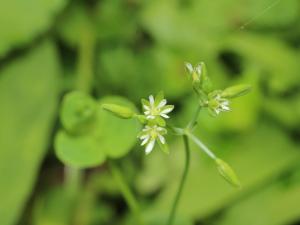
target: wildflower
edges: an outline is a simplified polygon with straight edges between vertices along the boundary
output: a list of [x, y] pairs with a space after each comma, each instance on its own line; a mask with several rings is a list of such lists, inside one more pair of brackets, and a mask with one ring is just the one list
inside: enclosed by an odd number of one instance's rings
[[145, 114], [147, 119], [154, 119], [158, 117], [169, 118], [169, 117], [167, 114], [171, 112], [174, 108], [174, 106], [172, 105], [165, 105], [167, 104], [167, 100], [165, 99], [164, 98], [162, 93], [159, 93], [154, 99], [153, 95], [150, 95], [149, 98], [149, 102], [148, 100], [142, 99], [142, 101], [143, 109], [145, 110], [144, 113]]
[[230, 111], [229, 102], [226, 98], [222, 98], [220, 94], [215, 94], [208, 102], [208, 106], [211, 111], [214, 115], [218, 115], [221, 111], [222, 112]]
[[157, 141], [161, 148], [162, 146], [164, 151], [164, 147], [166, 147], [166, 142], [164, 136], [167, 132], [167, 131], [165, 128], [157, 126], [157, 125], [152, 126], [146, 125], [144, 129], [143, 129], [138, 137], [139, 137], [142, 142], [141, 144], [142, 146], [146, 145], [145, 152], [147, 154], [148, 154], [152, 151]]

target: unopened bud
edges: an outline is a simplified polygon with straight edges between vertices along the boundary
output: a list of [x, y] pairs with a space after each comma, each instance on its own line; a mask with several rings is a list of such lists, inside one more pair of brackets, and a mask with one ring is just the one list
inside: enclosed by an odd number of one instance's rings
[[242, 96], [246, 94], [251, 90], [251, 86], [249, 85], [236, 85], [225, 89], [221, 94], [221, 97], [228, 98], [234, 98]]
[[235, 187], [241, 187], [240, 181], [239, 180], [236, 174], [232, 168], [225, 162], [222, 160], [218, 158], [214, 160], [217, 165], [217, 168], [221, 176], [228, 182]]
[[102, 108], [114, 114], [114, 115], [119, 117], [123, 119], [128, 119], [132, 118], [135, 114], [130, 108], [114, 104], [102, 104]]

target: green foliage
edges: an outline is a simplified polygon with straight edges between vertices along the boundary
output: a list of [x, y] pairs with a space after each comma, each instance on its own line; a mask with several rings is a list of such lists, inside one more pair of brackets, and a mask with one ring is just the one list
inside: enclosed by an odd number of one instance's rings
[[0, 211], [0, 224], [5, 225], [11, 225], [16, 223], [26, 205], [25, 203], [30, 195], [43, 159], [49, 146], [51, 133], [57, 108], [59, 87], [59, 77], [61, 72], [56, 50], [52, 42], [44, 42], [12, 63], [5, 66], [0, 73], [0, 91], [1, 113], [0, 121], [1, 125], [0, 144], [0, 195], [1, 200]]
[[[135, 146], [137, 134], [141, 129], [138, 122], [147, 123], [146, 117], [142, 115], [136, 116], [137, 121], [117, 118], [101, 108], [101, 104], [117, 104], [136, 110], [133, 104], [123, 99], [128, 98], [136, 105], [140, 105], [139, 99], [162, 90], [176, 108], [170, 121], [174, 125], [185, 126], [196, 110], [195, 97], [191, 94], [190, 81], [186, 79], [183, 63], [187, 61], [195, 65], [203, 60], [207, 64], [210, 79], [215, 87], [222, 88], [217, 93], [225, 95], [220, 97], [235, 96], [242, 89], [225, 89], [241, 83], [250, 84], [252, 91], [246, 96], [232, 100], [230, 113], [223, 113], [214, 118], [209, 115], [205, 109], [200, 111], [198, 125], [194, 132], [221, 158], [230, 163], [240, 177], [243, 189], [234, 190], [217, 175], [214, 162], [199, 154], [198, 148], [192, 144], [191, 168], [183, 194], [176, 222], [181, 225], [199, 223], [206, 225], [279, 225], [296, 224], [299, 220], [299, 152], [300, 114], [299, 75], [300, 17], [298, 0], [281, 1], [261, 0], [190, 0], [186, 1], [174, 0], [129, 1], [115, 0], [87, 1], [47, 0], [2, 1], [0, 8], [0, 182], [0, 225], [31, 224], [60, 224], [69, 225], [69, 215], [80, 225], [109, 224], [136, 224], [121, 200], [119, 191], [107, 170], [106, 160], [113, 158], [124, 173], [125, 179], [138, 195], [146, 225], [160, 225], [166, 221], [183, 168], [183, 144], [176, 135], [168, 137], [169, 155], [155, 151], [144, 159], [142, 147]], [[82, 172], [82, 188], [70, 204], [65, 187], [68, 179], [65, 168], [59, 160], [67, 164], [89, 169]], [[62, 107], [68, 104], [63, 95], [84, 86], [95, 98], [78, 92], [71, 97], [84, 102], [60, 109], [58, 102], [62, 99]], [[89, 73], [91, 78], [84, 81], [77, 77]], [[167, 133], [183, 134], [183, 130], [174, 130]], [[123, 97], [105, 97], [117, 94]], [[215, 107], [214, 97], [210, 106]], [[69, 205], [77, 209], [69, 211]], [[164, 126], [161, 120], [157, 124]]]
[[29, 43], [43, 32], [47, 31], [55, 20], [55, 16], [63, 9], [67, 2], [67, 0], [61, 0], [45, 1], [41, 2], [37, 0], [32, 0], [24, 1], [14, 0], [12, 1], [8, 1], [2, 2], [0, 10], [0, 29], [1, 33], [0, 40], [0, 57], [5, 56], [11, 49], [22, 46]]
[[[136, 111], [135, 106], [129, 101], [121, 97], [113, 96], [103, 97], [97, 104], [90, 96], [77, 92], [71, 92], [65, 96], [62, 106], [61, 118], [64, 129], [57, 133], [55, 142], [56, 154], [65, 164], [80, 168], [94, 167], [102, 164], [108, 158], [119, 158], [127, 154], [135, 143], [139, 127], [135, 121], [123, 120], [112, 115], [103, 109], [103, 105], [114, 104], [124, 105], [133, 111]], [[71, 129], [72, 132], [67, 132]]]

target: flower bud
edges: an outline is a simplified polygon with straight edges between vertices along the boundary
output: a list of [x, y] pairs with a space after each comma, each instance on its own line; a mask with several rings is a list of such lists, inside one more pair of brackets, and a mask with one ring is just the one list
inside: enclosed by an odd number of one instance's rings
[[211, 81], [210, 81], [206, 67], [205, 63], [203, 62], [202, 61], [199, 65], [201, 66], [201, 86], [202, 90], [206, 93], [209, 93], [211, 91], [212, 87]]
[[194, 67], [189, 63], [185, 63], [185, 66], [187, 70], [191, 77], [192, 81], [193, 87], [196, 93], [200, 94], [204, 92], [206, 94], [210, 92], [212, 87], [207, 71], [206, 66], [204, 62], [201, 62]]
[[251, 90], [251, 86], [249, 85], [236, 85], [225, 89], [221, 94], [221, 97], [228, 98], [234, 98], [239, 97], [246, 94]]
[[114, 114], [114, 115], [123, 119], [128, 119], [132, 118], [135, 114], [130, 108], [122, 106], [115, 104], [102, 104], [102, 108]]
[[221, 176], [228, 182], [235, 187], [241, 187], [240, 181], [239, 180], [233, 169], [225, 162], [222, 160], [218, 158], [214, 160], [217, 165], [217, 168]]

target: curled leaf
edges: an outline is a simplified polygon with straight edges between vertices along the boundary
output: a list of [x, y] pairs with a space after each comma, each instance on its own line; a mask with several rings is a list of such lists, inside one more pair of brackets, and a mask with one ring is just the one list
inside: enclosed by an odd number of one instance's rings
[[64, 96], [60, 113], [61, 122], [63, 126], [68, 132], [77, 134], [81, 134], [91, 130], [95, 122], [96, 117], [97, 105], [95, 101], [88, 95], [84, 93], [78, 91], [74, 91], [69, 93]]

